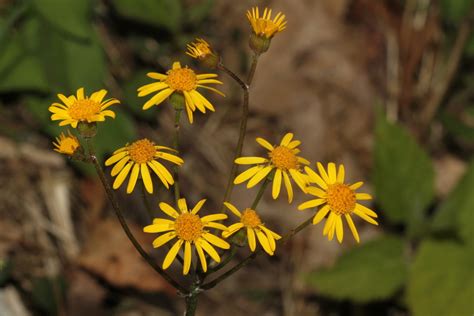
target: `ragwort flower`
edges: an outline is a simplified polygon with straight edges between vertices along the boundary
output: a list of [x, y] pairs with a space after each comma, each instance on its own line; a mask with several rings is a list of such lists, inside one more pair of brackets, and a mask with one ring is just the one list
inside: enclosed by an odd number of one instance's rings
[[170, 172], [157, 159], [161, 159], [169, 161], [177, 165], [183, 164], [183, 160], [177, 156], [163, 151], [176, 152], [171, 148], [157, 145], [145, 138], [136, 141], [131, 144], [117, 150], [113, 154], [105, 163], [106, 167], [114, 164], [116, 165], [112, 168], [111, 175], [116, 177], [112, 187], [117, 190], [122, 184], [130, 172], [130, 177], [127, 188], [127, 193], [131, 193], [134, 189], [139, 175], [140, 174], [147, 192], [153, 193], [153, 185], [149, 170], [151, 168], [167, 189], [170, 185], [174, 184], [174, 180]]
[[197, 74], [191, 69], [187, 67], [182, 68], [180, 62], [174, 62], [172, 69], [165, 74], [150, 72], [147, 76], [158, 81], [138, 88], [138, 96], [142, 97], [153, 93], [157, 93], [147, 101], [143, 106], [143, 110], [147, 110], [154, 105], [158, 105], [168, 98], [174, 93], [178, 93], [184, 96], [185, 102], [185, 106], [189, 121], [193, 123], [193, 112], [197, 109], [204, 114], [207, 109], [214, 112], [215, 110], [213, 106], [201, 93], [197, 91], [197, 88], [207, 89], [224, 96], [224, 94], [216, 89], [208, 86], [205, 84], [222, 84], [222, 82], [216, 79], [217, 74]]
[[268, 158], [262, 157], [241, 157], [236, 159], [235, 163], [243, 165], [247, 165], [256, 164], [256, 166], [250, 168], [238, 175], [234, 180], [234, 184], [239, 184], [249, 180], [247, 184], [247, 188], [251, 188], [267, 177], [272, 170], [275, 170], [272, 189], [272, 196], [275, 200], [279, 195], [282, 182], [284, 182], [288, 195], [288, 200], [291, 204], [293, 197], [293, 191], [290, 179], [290, 175], [293, 180], [300, 188], [305, 193], [306, 181], [307, 176], [300, 171], [301, 165], [309, 165], [309, 161], [296, 155], [301, 151], [297, 148], [301, 142], [297, 140], [293, 140], [293, 133], [287, 133], [283, 138], [278, 146], [274, 146], [262, 138], [257, 138], [256, 141], [262, 146], [268, 150]]
[[206, 200], [202, 200], [197, 203], [191, 211], [188, 210], [186, 200], [182, 198], [178, 200], [178, 211], [168, 204], [163, 202], [159, 204], [160, 209], [173, 219], [155, 218], [152, 225], [144, 227], [144, 232], [149, 233], [164, 233], [153, 241], [153, 247], [157, 248], [176, 238], [177, 240], [169, 250], [163, 262], [162, 268], [167, 269], [175, 259], [180, 249], [184, 246], [184, 255], [183, 274], [187, 275], [190, 269], [192, 258], [192, 248], [194, 246], [203, 271], [207, 271], [206, 253], [215, 261], [219, 263], [221, 259], [214, 247], [225, 249], [229, 249], [230, 245], [222, 239], [210, 233], [207, 228], [213, 228], [221, 230], [225, 230], [226, 226], [215, 222], [227, 218], [226, 214], [220, 213], [199, 217], [197, 214], [202, 207]]
[[59, 126], [71, 125], [75, 129], [80, 121], [89, 123], [104, 121], [106, 116], [115, 118], [115, 113], [107, 108], [112, 105], [120, 103], [120, 101], [114, 98], [103, 100], [108, 91], [103, 89], [94, 93], [89, 97], [84, 95], [84, 88], [78, 88], [76, 95], [72, 95], [68, 97], [62, 94], [58, 94], [58, 97], [64, 104], [54, 103], [49, 107], [49, 111], [53, 113], [51, 116], [51, 121], [60, 120]]
[[251, 8], [253, 9], [247, 11], [247, 17], [251, 24], [254, 33], [258, 36], [266, 37], [267, 39], [273, 37], [277, 33], [283, 31], [286, 27], [285, 15], [280, 12], [275, 16], [273, 20], [271, 19], [272, 11], [271, 9], [265, 8], [262, 16], [260, 16], [258, 7]]
[[54, 151], [63, 154], [70, 156], [74, 155], [77, 149], [81, 147], [81, 146], [77, 137], [73, 135], [68, 130], [68, 136], [63, 133], [60, 134], [59, 137], [56, 137], [56, 142], [53, 142], [54, 148], [55, 146]]
[[186, 54], [198, 60], [208, 67], [212, 68], [216, 68], [219, 62], [220, 58], [218, 54], [214, 52], [208, 42], [201, 38], [197, 38], [196, 41], [189, 44], [187, 44], [187, 50]]
[[353, 235], [356, 241], [360, 241], [359, 235], [350, 214], [355, 214], [373, 225], [379, 225], [373, 218], [378, 218], [376, 213], [370, 209], [358, 203], [357, 200], [370, 200], [371, 196], [366, 193], [356, 193], [355, 190], [362, 186], [363, 182], [357, 182], [351, 185], [344, 184], [345, 171], [344, 166], [340, 165], [337, 173], [335, 163], [329, 163], [327, 173], [322, 164], [318, 162], [317, 166], [320, 174], [318, 174], [308, 167], [304, 167], [311, 183], [317, 184], [320, 188], [312, 187], [307, 188], [308, 193], [317, 197], [316, 199], [310, 200], [299, 205], [298, 209], [301, 210], [324, 205], [316, 214], [313, 220], [313, 224], [318, 224], [329, 212], [329, 216], [326, 222], [323, 231], [323, 235], [327, 235], [329, 240], [333, 239], [335, 232], [340, 243], [343, 241], [343, 225], [342, 216], [344, 216]]
[[248, 208], [241, 213], [235, 206], [228, 202], [224, 202], [224, 205], [235, 215], [240, 218], [240, 222], [231, 225], [221, 234], [225, 239], [242, 229], [246, 230], [249, 248], [253, 253], [256, 249], [256, 237], [265, 252], [272, 256], [274, 253], [276, 248], [276, 244], [275, 240], [281, 239], [281, 236], [265, 227], [255, 210]]

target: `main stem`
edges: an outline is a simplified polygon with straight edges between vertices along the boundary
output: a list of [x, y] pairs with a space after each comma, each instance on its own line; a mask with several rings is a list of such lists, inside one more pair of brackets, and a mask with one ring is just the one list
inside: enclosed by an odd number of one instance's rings
[[141, 246], [134, 236], [130, 230], [117, 201], [111, 187], [106, 178], [103, 170], [97, 159], [94, 148], [92, 142], [91, 138], [86, 138], [86, 141], [90, 159], [93, 164], [105, 190], [108, 198], [125, 233], [135, 248], [145, 261], [158, 273], [170, 284], [181, 293], [187, 293], [187, 290], [178, 283], [172, 278], [162, 269], [155, 262], [147, 253]]
[[[201, 290], [208, 290], [214, 287], [221, 282], [229, 277], [252, 261], [261, 251], [262, 251], [260, 247], [259, 249], [252, 253], [231, 269], [226, 272], [217, 278], [201, 286]], [[297, 233], [303, 229], [311, 223], [313, 219], [313, 215], [311, 217], [299, 225], [281, 238], [277, 243], [285, 243], [290, 239]]]
[[[248, 116], [249, 112], [249, 87], [254, 75], [258, 60], [258, 57], [254, 56], [249, 75], [246, 83], [242, 80], [233, 72], [227, 68], [224, 64], [220, 63], [218, 64], [218, 68], [224, 71], [228, 75], [235, 81], [237, 82], [242, 89], [243, 93], [242, 108], [242, 113], [240, 126], [239, 131], [239, 136], [233, 159], [232, 164], [231, 171], [228, 179], [223, 201], [224, 203], [230, 199], [233, 189], [234, 185], [233, 181], [237, 174], [237, 170], [238, 166], [234, 161], [241, 156], [243, 145], [247, 127]], [[225, 210], [223, 206], [221, 211]]]
[[[175, 113], [175, 120], [174, 125], [175, 131], [173, 143], [173, 147], [179, 154], [179, 142], [180, 122], [180, 118], [182, 110], [176, 108]], [[180, 197], [179, 176], [179, 167], [174, 165], [173, 170], [174, 186], [173, 184], [176, 206]]]

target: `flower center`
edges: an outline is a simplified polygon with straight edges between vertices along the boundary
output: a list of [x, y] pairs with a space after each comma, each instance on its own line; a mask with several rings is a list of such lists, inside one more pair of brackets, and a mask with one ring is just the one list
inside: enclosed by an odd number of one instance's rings
[[194, 241], [200, 237], [202, 233], [203, 229], [203, 225], [201, 220], [198, 215], [187, 213], [185, 213], [180, 215], [175, 221], [175, 229], [176, 233], [180, 239], [187, 241]]
[[128, 146], [128, 151], [130, 156], [132, 160], [139, 164], [148, 162], [153, 160], [156, 151], [154, 143], [149, 140], [145, 138], [137, 141]]
[[63, 153], [71, 155], [74, 154], [74, 153], [79, 146], [78, 141], [74, 138], [70, 137], [66, 137], [60, 141], [59, 146], [59, 151], [63, 152]]
[[339, 215], [351, 213], [354, 209], [356, 204], [356, 199], [354, 191], [344, 184], [336, 183], [329, 186], [327, 190], [327, 203], [330, 207], [332, 211]]
[[296, 169], [298, 166], [298, 161], [296, 155], [288, 148], [284, 146], [279, 146], [275, 148], [268, 154], [271, 159], [272, 164], [278, 168], [285, 171], [289, 169]]
[[96, 114], [100, 113], [101, 108], [101, 104], [93, 100], [89, 99], [81, 99], [83, 100], [78, 100], [73, 104], [69, 107], [68, 112], [72, 119], [81, 120], [79, 121], [90, 120]]
[[245, 225], [244, 226], [252, 228], [255, 228], [262, 224], [260, 218], [254, 210], [247, 208], [242, 213], [241, 219], [241, 223]]
[[186, 68], [181, 68], [179, 69], [173, 69], [168, 71], [167, 76], [166, 83], [173, 89], [181, 91], [189, 91], [195, 89], [197, 81], [196, 75], [192, 69]]

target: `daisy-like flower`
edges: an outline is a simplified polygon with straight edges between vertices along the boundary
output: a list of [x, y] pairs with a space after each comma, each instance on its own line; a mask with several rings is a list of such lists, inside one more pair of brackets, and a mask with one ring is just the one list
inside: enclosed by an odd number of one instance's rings
[[166, 188], [174, 184], [174, 180], [170, 172], [157, 159], [161, 159], [169, 161], [177, 165], [183, 164], [183, 160], [177, 156], [163, 151], [176, 152], [171, 148], [157, 145], [145, 138], [136, 141], [131, 144], [117, 150], [113, 154], [110, 158], [106, 160], [105, 165], [108, 166], [115, 164], [111, 171], [113, 177], [117, 176], [113, 184], [113, 189], [118, 189], [122, 184], [130, 172], [130, 177], [127, 188], [127, 193], [131, 193], [134, 190], [139, 174], [148, 193], [153, 193], [153, 185], [150, 173], [149, 168], [153, 170]]
[[72, 156], [80, 146], [80, 144], [76, 136], [72, 135], [69, 130], [68, 132], [68, 136], [63, 133], [60, 134], [59, 137], [56, 137], [56, 142], [52, 142], [55, 148], [54, 149], [56, 152], [70, 156]]
[[335, 163], [329, 163], [327, 173], [322, 164], [318, 162], [317, 165], [320, 175], [308, 167], [304, 167], [311, 183], [317, 184], [320, 188], [312, 187], [307, 188], [308, 193], [317, 197], [316, 199], [310, 200], [299, 205], [298, 209], [302, 210], [319, 206], [324, 205], [316, 214], [313, 219], [313, 224], [318, 224], [329, 212], [329, 216], [326, 222], [323, 231], [323, 235], [327, 235], [329, 240], [333, 239], [335, 233], [340, 244], [343, 239], [343, 222], [342, 217], [344, 216], [353, 235], [356, 241], [361, 242], [358, 233], [352, 219], [351, 214], [357, 215], [366, 221], [374, 225], [379, 225], [373, 218], [378, 218], [376, 213], [370, 209], [358, 203], [357, 200], [369, 200], [373, 198], [367, 193], [356, 193], [355, 190], [362, 186], [363, 182], [359, 182], [349, 185], [344, 183], [345, 171], [343, 164], [339, 165], [339, 169], [337, 172]]
[[222, 84], [222, 82], [216, 79], [217, 74], [197, 74], [191, 69], [187, 67], [182, 68], [180, 62], [174, 62], [171, 70], [164, 74], [156, 73], [152, 72], [147, 74], [147, 76], [158, 81], [138, 88], [138, 97], [146, 96], [152, 93], [157, 93], [147, 101], [143, 106], [143, 110], [147, 110], [154, 105], [158, 105], [174, 93], [179, 93], [183, 95], [185, 100], [185, 107], [190, 123], [193, 123], [193, 113], [197, 108], [200, 112], [205, 113], [207, 109], [214, 112], [215, 110], [213, 106], [201, 93], [197, 91], [197, 88], [207, 89], [224, 96], [224, 94], [215, 88], [207, 86], [206, 84]]
[[178, 211], [163, 201], [159, 205], [160, 209], [173, 219], [155, 218], [152, 225], [144, 227], [144, 232], [149, 233], [164, 233], [153, 241], [153, 247], [157, 248], [176, 238], [177, 240], [169, 250], [163, 262], [162, 268], [167, 269], [174, 260], [180, 250], [184, 246], [184, 255], [183, 274], [187, 275], [190, 269], [192, 258], [192, 248], [194, 246], [203, 271], [207, 271], [206, 253], [215, 261], [219, 263], [221, 259], [214, 247], [225, 249], [230, 249], [229, 243], [209, 232], [207, 228], [213, 228], [221, 230], [228, 228], [222, 224], [215, 222], [227, 218], [226, 214], [220, 213], [199, 217], [197, 214], [202, 207], [206, 200], [202, 200], [197, 203], [191, 211], [188, 210], [186, 200], [182, 198], [178, 200]]
[[251, 24], [254, 33], [258, 36], [269, 38], [273, 37], [277, 33], [283, 31], [286, 27], [285, 15], [280, 12], [275, 16], [273, 20], [271, 19], [272, 11], [271, 9], [265, 8], [262, 16], [260, 16], [258, 7], [255, 7], [247, 11], [247, 17]]
[[200, 38], [196, 38], [196, 41], [189, 44], [187, 44], [187, 50], [186, 54], [194, 58], [198, 59], [202, 59], [209, 55], [214, 55], [214, 54], [209, 43], [205, 41], [206, 40]]
[[248, 208], [241, 213], [235, 206], [228, 202], [224, 202], [224, 205], [235, 215], [240, 218], [240, 222], [234, 224], [228, 227], [222, 234], [225, 239], [242, 229], [245, 229], [247, 234], [248, 244], [251, 251], [254, 252], [256, 248], [256, 237], [265, 252], [272, 256], [274, 253], [276, 248], [276, 244], [275, 240], [281, 239], [281, 236], [265, 227], [255, 210]]
[[300, 171], [301, 165], [310, 165], [309, 161], [297, 155], [300, 151], [297, 147], [302, 143], [297, 140], [293, 140], [293, 133], [287, 133], [283, 138], [278, 146], [272, 146], [269, 142], [262, 138], [257, 138], [256, 142], [268, 150], [268, 158], [262, 157], [241, 157], [236, 159], [235, 163], [242, 165], [255, 165], [238, 175], [234, 180], [234, 184], [239, 184], [249, 180], [247, 184], [247, 188], [251, 188], [267, 177], [272, 170], [275, 170], [272, 189], [272, 196], [275, 200], [279, 195], [282, 182], [284, 182], [288, 195], [288, 200], [291, 204], [293, 197], [293, 189], [290, 180], [290, 176], [303, 192], [305, 192], [307, 176]]
[[120, 103], [120, 101], [114, 98], [103, 100], [108, 91], [103, 89], [95, 92], [89, 97], [84, 95], [84, 88], [78, 88], [76, 95], [72, 95], [68, 97], [62, 94], [58, 94], [58, 97], [64, 104], [54, 103], [49, 107], [49, 111], [53, 113], [51, 116], [51, 121], [60, 120], [59, 126], [71, 125], [75, 129], [80, 121], [89, 123], [104, 121], [106, 116], [115, 118], [115, 113], [107, 108], [112, 105]]

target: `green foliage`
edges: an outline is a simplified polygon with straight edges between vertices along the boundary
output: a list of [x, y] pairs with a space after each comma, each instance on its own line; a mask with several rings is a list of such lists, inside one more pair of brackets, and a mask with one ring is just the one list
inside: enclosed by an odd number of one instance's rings
[[138, 71], [131, 79], [124, 83], [123, 87], [124, 97], [124, 103], [131, 112], [141, 118], [147, 119], [151, 119], [156, 115], [156, 111], [150, 110], [146, 111], [142, 110], [142, 105], [146, 102], [147, 98], [143, 97], [138, 97], [137, 88], [142, 86], [151, 82], [151, 79], [146, 76], [147, 71]]
[[58, 315], [59, 311], [59, 308], [61, 305], [65, 295], [66, 287], [65, 279], [61, 277], [52, 278], [43, 277], [33, 280], [33, 286], [32, 293], [31, 297], [35, 306], [45, 313], [45, 315]]
[[317, 289], [319, 293], [338, 299], [350, 299], [360, 303], [389, 298], [391, 296], [402, 287], [405, 281], [407, 271], [407, 267], [403, 255], [403, 242], [397, 237], [386, 236], [379, 239], [371, 241], [358, 247], [352, 249], [342, 255], [333, 267], [328, 269], [317, 271], [309, 275], [308, 281], [310, 285]]
[[70, 35], [85, 39], [89, 38], [92, 31], [89, 15], [92, 13], [91, 0], [33, 0], [33, 3], [36, 10], [42, 17], [55, 28]]
[[474, 265], [474, 251], [472, 247], [470, 248], [450, 242], [425, 241], [421, 246], [418, 253], [410, 274], [407, 292], [407, 302], [414, 316], [470, 316], [474, 314], [474, 275], [472, 272]]
[[470, 164], [468, 169], [465, 174], [449, 197], [444, 201], [437, 212], [433, 222], [433, 228], [437, 230], [456, 229], [465, 242], [474, 242], [474, 193], [474, 159]]
[[460, 22], [466, 15], [469, 11], [473, 4], [473, 0], [440, 0], [441, 11], [443, 18], [449, 22], [454, 23]]
[[181, 1], [175, 0], [114, 0], [113, 4], [118, 13], [122, 16], [139, 22], [148, 24], [155, 27], [163, 27], [172, 32], [177, 32], [181, 25], [182, 11], [182, 6]]
[[406, 223], [411, 230], [419, 229], [418, 225], [422, 222], [425, 209], [433, 199], [434, 189], [434, 171], [430, 158], [420, 147], [408, 132], [400, 126], [388, 122], [380, 115], [376, 123], [374, 159], [375, 160], [374, 173], [375, 192], [384, 214], [388, 219], [396, 223]]

